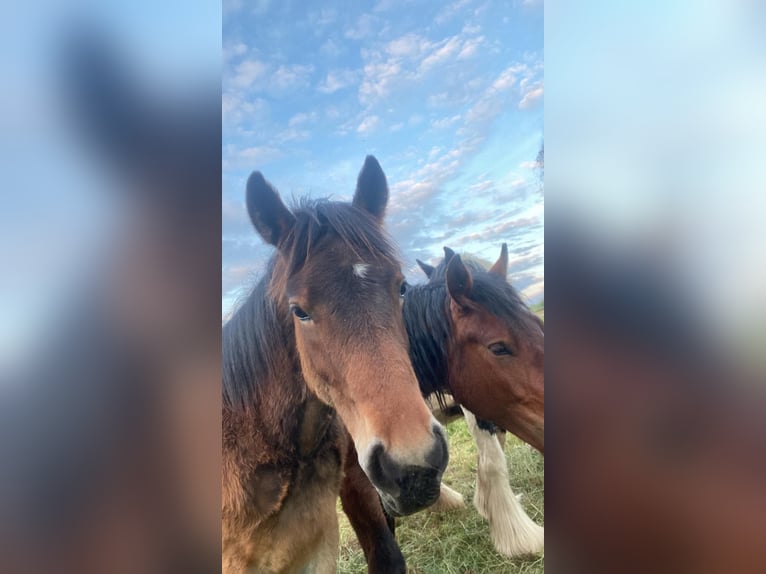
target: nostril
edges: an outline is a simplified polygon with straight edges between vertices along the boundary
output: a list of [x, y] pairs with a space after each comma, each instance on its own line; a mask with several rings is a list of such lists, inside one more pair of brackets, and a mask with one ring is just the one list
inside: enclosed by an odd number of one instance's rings
[[447, 465], [449, 456], [447, 443], [443, 428], [439, 425], [434, 424], [432, 428], [435, 440], [435, 442], [432, 448], [426, 456], [426, 462], [433, 467], [443, 472]]
[[377, 444], [372, 449], [368, 458], [367, 467], [369, 478], [380, 488], [396, 488], [395, 478], [392, 474], [392, 461], [384, 449], [383, 444]]

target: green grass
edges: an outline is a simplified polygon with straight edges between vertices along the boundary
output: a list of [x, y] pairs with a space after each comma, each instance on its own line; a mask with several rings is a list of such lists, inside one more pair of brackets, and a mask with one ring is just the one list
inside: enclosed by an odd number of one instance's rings
[[[534, 574], [544, 573], [544, 557], [536, 557], [511, 560], [497, 553], [494, 549], [490, 538], [488, 524], [476, 511], [472, 503], [476, 480], [477, 449], [463, 419], [452, 423], [447, 427], [450, 450], [450, 462], [444, 476], [444, 482], [464, 496], [467, 505], [464, 509], [439, 514], [425, 511], [397, 520], [397, 540], [407, 561], [408, 571], [413, 574], [509, 574], [513, 573]], [[524, 493], [522, 503], [532, 519], [543, 525], [544, 489], [544, 461], [541, 455], [508, 433], [506, 444], [506, 455], [509, 465], [510, 482], [515, 493]], [[342, 574], [359, 574], [367, 571], [364, 557], [353, 531], [339, 506], [341, 542], [338, 572]]]

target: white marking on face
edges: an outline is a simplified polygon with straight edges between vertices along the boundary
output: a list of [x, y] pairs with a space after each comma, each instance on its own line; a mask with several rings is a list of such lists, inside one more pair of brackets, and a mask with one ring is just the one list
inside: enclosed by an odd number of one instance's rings
[[362, 279], [365, 279], [369, 266], [366, 264], [362, 263], [358, 263], [353, 265], [353, 269], [354, 275]]

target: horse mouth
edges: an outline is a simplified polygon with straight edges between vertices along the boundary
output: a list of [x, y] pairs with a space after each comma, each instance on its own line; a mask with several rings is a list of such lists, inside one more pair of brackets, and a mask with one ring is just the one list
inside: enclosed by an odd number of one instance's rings
[[405, 490], [401, 490], [397, 495], [393, 495], [376, 487], [378, 491], [383, 506], [387, 514], [393, 517], [398, 517], [410, 515], [434, 504], [440, 496], [441, 472], [437, 475], [427, 480], [416, 480], [410, 487]]

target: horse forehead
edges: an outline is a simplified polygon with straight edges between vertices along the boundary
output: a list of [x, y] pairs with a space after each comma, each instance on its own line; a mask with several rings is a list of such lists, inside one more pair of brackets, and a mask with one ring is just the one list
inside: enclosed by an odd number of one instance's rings
[[364, 260], [357, 258], [332, 261], [315, 260], [289, 282], [288, 290], [296, 293], [300, 293], [314, 303], [335, 301], [334, 306], [341, 300], [348, 306], [354, 306], [361, 301], [371, 302], [371, 298], [387, 292], [388, 279], [397, 273], [397, 265], [384, 260], [371, 258]]
[[352, 271], [354, 276], [361, 279], [366, 279], [370, 266], [366, 263], [360, 262], [352, 265]]

